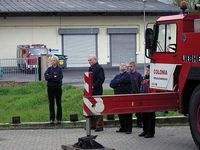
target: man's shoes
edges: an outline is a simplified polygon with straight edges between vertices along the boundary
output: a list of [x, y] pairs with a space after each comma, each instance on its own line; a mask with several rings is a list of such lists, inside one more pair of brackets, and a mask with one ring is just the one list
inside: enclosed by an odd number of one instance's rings
[[54, 124], [55, 123], [54, 120], [50, 120], [50, 124]]
[[126, 131], [126, 134], [131, 134], [133, 132], [131, 131]]
[[57, 124], [61, 124], [61, 120], [57, 120]]
[[151, 134], [147, 134], [143, 137], [146, 138], [153, 138], [155, 136]]
[[138, 135], [138, 136], [142, 137], [146, 135], [146, 134], [147, 133], [143, 132]]
[[95, 132], [99, 132], [103, 131], [103, 128], [97, 128], [96, 127]]
[[122, 132], [126, 132], [126, 130], [121, 128], [115, 132], [118, 132], [116, 133]]

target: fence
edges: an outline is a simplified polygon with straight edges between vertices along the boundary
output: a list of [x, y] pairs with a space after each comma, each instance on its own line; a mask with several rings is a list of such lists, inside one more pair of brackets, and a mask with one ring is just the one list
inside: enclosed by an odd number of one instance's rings
[[38, 62], [37, 58], [34, 58], [23, 60], [19, 58], [10, 58], [6, 59], [0, 59], [0, 81], [6, 81], [23, 82], [33, 82], [38, 81]]

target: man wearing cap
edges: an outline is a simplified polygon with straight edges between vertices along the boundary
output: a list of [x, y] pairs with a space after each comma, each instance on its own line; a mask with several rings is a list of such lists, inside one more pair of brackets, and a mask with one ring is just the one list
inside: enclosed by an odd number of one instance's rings
[[47, 89], [49, 102], [50, 120], [50, 124], [54, 124], [55, 120], [55, 108], [54, 110], [55, 101], [56, 99], [57, 110], [56, 121], [57, 119], [57, 124], [61, 124], [62, 118], [62, 108], [61, 104], [62, 90], [62, 82], [63, 76], [62, 69], [59, 67], [58, 62], [59, 61], [57, 56], [52, 56], [50, 59], [52, 67], [51, 65], [46, 71], [44, 75], [45, 76], [45, 80], [47, 80]]

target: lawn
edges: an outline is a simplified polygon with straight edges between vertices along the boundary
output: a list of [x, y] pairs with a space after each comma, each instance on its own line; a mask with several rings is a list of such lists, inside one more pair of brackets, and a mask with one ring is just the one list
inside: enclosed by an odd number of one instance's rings
[[[22, 122], [38, 122], [49, 121], [49, 113], [48, 106], [47, 91], [46, 82], [37, 82], [33, 83], [29, 83], [24, 85], [20, 85], [16, 84], [4, 87], [0, 87], [0, 123], [8, 123], [12, 121], [12, 117], [15, 116], [20, 116]], [[74, 113], [78, 114], [79, 120], [81, 120], [85, 118], [82, 114], [82, 104], [83, 88], [80, 88], [67, 85], [64, 85], [63, 88], [62, 102], [63, 112], [63, 120], [65, 121], [69, 120], [69, 115]], [[161, 113], [157, 113], [157, 116], [165, 116], [178, 115], [178, 113], [176, 112], [163, 113], [165, 112]], [[107, 89], [103, 91], [105, 95], [112, 95], [113, 91], [111, 89]]]
[[[0, 122], [11, 122], [12, 115], [13, 116], [20, 116], [22, 122], [34, 122], [47, 121], [49, 120], [49, 116], [48, 103], [46, 82], [37, 82], [35, 83], [30, 83], [26, 85], [14, 85], [6, 87], [0, 87], [0, 102], [1, 100], [0, 109]], [[70, 86], [63, 86], [62, 104], [63, 110], [63, 120], [69, 120], [69, 114], [73, 113], [77, 113], [79, 115], [80, 119], [83, 119], [82, 112], [82, 101], [83, 89], [81, 88], [77, 88]]]

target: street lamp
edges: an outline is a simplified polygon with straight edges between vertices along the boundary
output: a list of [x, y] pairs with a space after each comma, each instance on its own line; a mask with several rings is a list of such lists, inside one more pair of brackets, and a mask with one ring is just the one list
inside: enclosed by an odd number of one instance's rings
[[144, 32], [144, 36], [143, 34], [144, 38], [144, 75], [145, 73], [146, 64], [145, 51], [146, 44], [145, 41], [145, 37], [146, 23], [146, 17], [145, 6], [146, 0], [143, 0], [143, 22]]

